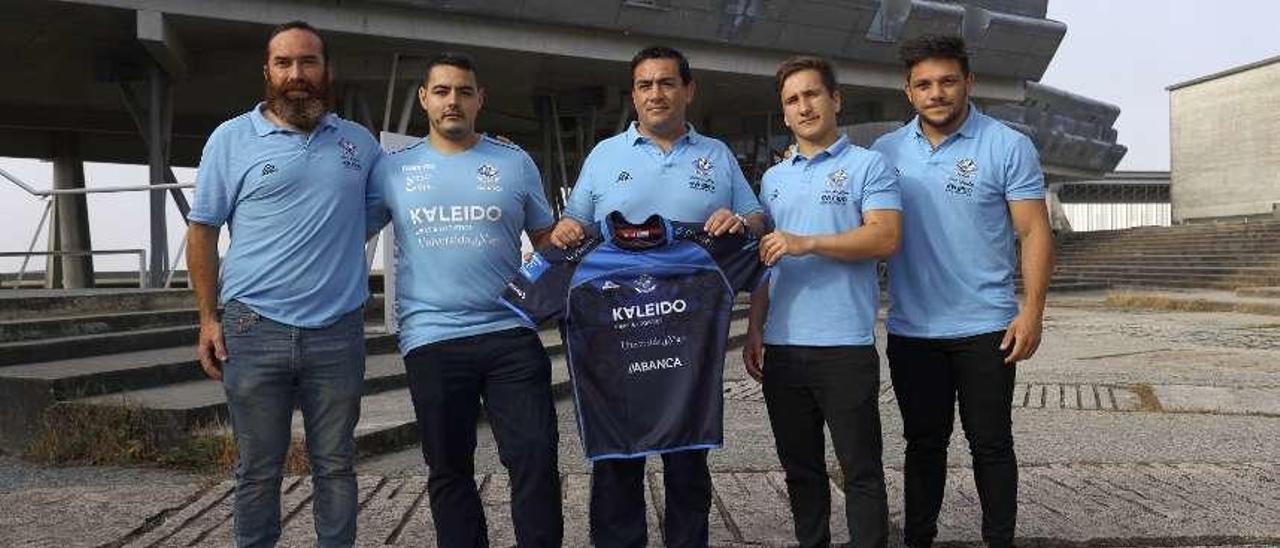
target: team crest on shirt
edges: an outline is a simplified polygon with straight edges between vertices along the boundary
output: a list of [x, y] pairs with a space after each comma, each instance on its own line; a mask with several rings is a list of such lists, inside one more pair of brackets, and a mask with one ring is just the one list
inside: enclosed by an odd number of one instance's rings
[[656, 280], [651, 276], [646, 274], [642, 274], [636, 278], [632, 286], [638, 293], [646, 294], [654, 291], [657, 287]]
[[975, 161], [971, 158], [964, 158], [956, 162], [953, 174], [948, 177], [946, 188], [947, 192], [961, 196], [972, 196], [975, 184], [975, 177], [979, 169]]
[[692, 163], [694, 174], [691, 176], [688, 184], [690, 189], [713, 193], [716, 189], [715, 181], [713, 177], [714, 165], [708, 157], [697, 157]]
[[825, 190], [819, 196], [820, 203], [826, 205], [844, 205], [848, 203], [849, 196], [848, 185], [848, 172], [842, 168], [829, 173], [827, 177]]
[[343, 166], [349, 169], [356, 170], [362, 169], [362, 165], [359, 159], [359, 153], [357, 145], [344, 137], [339, 139], [338, 145]]
[[477, 190], [488, 191], [500, 191], [502, 188], [500, 184], [500, 173], [498, 168], [491, 164], [486, 163], [481, 165], [477, 170]]

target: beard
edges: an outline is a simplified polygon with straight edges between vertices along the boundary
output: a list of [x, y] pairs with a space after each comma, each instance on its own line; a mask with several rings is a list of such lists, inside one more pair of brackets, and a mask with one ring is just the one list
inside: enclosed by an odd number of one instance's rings
[[[318, 85], [302, 80], [289, 80], [279, 84], [268, 79], [265, 92], [267, 108], [289, 124], [299, 129], [309, 132], [315, 128], [328, 110], [329, 94], [327, 72]], [[302, 98], [292, 98], [287, 95], [294, 91], [306, 91], [308, 95]]]
[[967, 99], [963, 102], [957, 102], [960, 106], [951, 110], [943, 117], [937, 120], [932, 119], [921, 112], [920, 117], [922, 122], [937, 129], [942, 130], [949, 127], [966, 114]]

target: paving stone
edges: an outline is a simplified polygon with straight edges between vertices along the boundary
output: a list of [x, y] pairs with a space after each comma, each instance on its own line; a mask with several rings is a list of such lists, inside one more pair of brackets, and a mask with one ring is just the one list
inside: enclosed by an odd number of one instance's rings
[[1044, 398], [1045, 386], [1041, 384], [1033, 384], [1028, 387], [1029, 396], [1026, 407], [1039, 409], [1044, 407]]
[[153, 486], [136, 485], [123, 487], [41, 488], [0, 494], [0, 507], [6, 509], [0, 513], [0, 546], [46, 546], [52, 548], [105, 545], [118, 539], [126, 538], [144, 526], [147, 520], [185, 507], [200, 493], [197, 485], [175, 485]]
[[1111, 387], [1111, 393], [1114, 401], [1115, 409], [1119, 411], [1134, 411], [1140, 408], [1141, 404], [1141, 400], [1137, 394], [1130, 389], [1125, 387]]
[[1080, 404], [1080, 409], [1085, 410], [1094, 410], [1098, 409], [1098, 403], [1095, 390], [1095, 386], [1091, 385], [1082, 385], [1079, 390]]
[[1072, 384], [1062, 385], [1062, 408], [1075, 410], [1079, 409], [1079, 386]]
[[1015, 384], [1012, 399], [1013, 407], [1023, 407], [1026, 405], [1028, 386], [1023, 383]]
[[1058, 384], [1050, 384], [1045, 387], [1044, 406], [1047, 409], [1062, 409], [1062, 394], [1063, 386]]
[[1230, 414], [1243, 414], [1273, 416], [1280, 416], [1280, 388], [1246, 388], [1184, 385], [1156, 385], [1152, 387], [1164, 410], [1176, 412], [1204, 412]]

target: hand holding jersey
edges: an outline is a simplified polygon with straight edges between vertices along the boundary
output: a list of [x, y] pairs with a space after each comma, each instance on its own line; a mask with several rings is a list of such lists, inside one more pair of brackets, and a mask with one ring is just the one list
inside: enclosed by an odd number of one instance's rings
[[[566, 205], [565, 216], [550, 239], [557, 245], [570, 245], [582, 237], [582, 227], [603, 220], [609, 212], [620, 211], [625, 218], [637, 220], [657, 214], [673, 221], [700, 223], [709, 230], [729, 232], [739, 223], [760, 227], [759, 203], [741, 172], [736, 158], [724, 143], [701, 135], [687, 124], [686, 112], [696, 88], [687, 60], [676, 50], [659, 46], [644, 49], [631, 60], [632, 98], [638, 120], [623, 133], [600, 142], [588, 156]], [[590, 518], [592, 541], [598, 546], [643, 546], [648, 540], [644, 504], [645, 458], [597, 460], [593, 465]], [[664, 540], [670, 545], [706, 546], [709, 534], [708, 515], [711, 503], [711, 485], [705, 450], [663, 453], [665, 496]]]

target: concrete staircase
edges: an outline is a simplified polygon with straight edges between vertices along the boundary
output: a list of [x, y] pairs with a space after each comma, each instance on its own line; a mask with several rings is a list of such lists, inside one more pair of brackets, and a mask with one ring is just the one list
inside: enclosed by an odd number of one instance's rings
[[[96, 290], [78, 291], [0, 291], [0, 403], [0, 452], [22, 453], [38, 433], [48, 413], [127, 407], [144, 411], [149, 432], [160, 440], [176, 440], [227, 417], [225, 397], [221, 383], [206, 379], [193, 354], [198, 330], [193, 295], [187, 290]], [[403, 363], [396, 349], [395, 336], [387, 334], [381, 324], [383, 306], [381, 295], [375, 295], [366, 309], [366, 348], [368, 352], [362, 415], [356, 431], [359, 451], [368, 454], [397, 449], [418, 441]], [[544, 329], [539, 333], [553, 360], [553, 391], [558, 398], [571, 393], [559, 335], [554, 329]], [[745, 306], [736, 308], [730, 344], [739, 346], [745, 332]], [[301, 416], [295, 416], [295, 435], [302, 437]]]
[[1280, 285], [1280, 221], [1146, 227], [1121, 230], [1073, 233], [1058, 240], [1058, 265], [1053, 278], [1055, 285], [1073, 283], [1112, 287], [1233, 289]]

